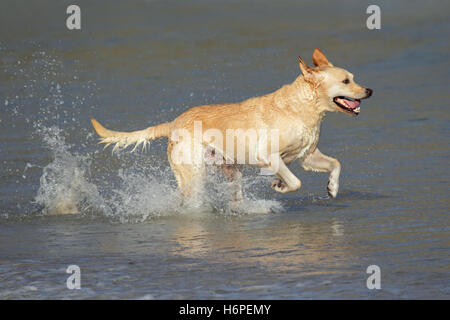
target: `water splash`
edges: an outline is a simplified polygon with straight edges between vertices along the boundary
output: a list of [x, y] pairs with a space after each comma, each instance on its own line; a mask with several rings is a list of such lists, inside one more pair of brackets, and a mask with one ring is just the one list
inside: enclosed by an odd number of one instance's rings
[[[80, 83], [76, 70], [73, 77], [67, 77], [62, 61], [54, 54], [38, 50], [26, 61], [10, 67], [7, 71], [16, 77], [11, 95], [5, 97], [4, 104], [14, 124], [24, 127], [32, 125], [29, 143], [44, 147], [41, 154], [45, 157], [45, 164], [29, 162], [21, 170], [22, 179], [30, 181], [34, 174], [24, 174], [29, 168], [42, 169], [38, 179], [39, 185], [33, 199], [42, 214], [74, 214], [99, 216], [122, 223], [139, 223], [157, 217], [181, 214], [193, 216], [213, 213], [239, 215], [251, 213], [281, 212], [282, 208], [279, 202], [262, 199], [258, 187], [261, 183], [268, 184], [264, 177], [254, 175], [244, 180], [245, 200], [236, 207], [230, 206], [229, 186], [220, 173], [215, 172], [208, 176], [207, 187], [199, 203], [182, 202], [172, 172], [167, 164], [162, 164], [158, 154], [135, 153], [131, 154], [124, 150], [112, 154], [97, 147], [92, 128], [82, 125], [88, 123], [86, 112], [92, 106], [97, 87], [92, 81]], [[37, 113], [33, 111], [36, 104], [40, 106]], [[50, 152], [50, 160], [45, 156]]]
[[[143, 222], [149, 219], [168, 215], [181, 214], [199, 215], [208, 214], [212, 211], [221, 214], [238, 214], [278, 212], [283, 208], [278, 201], [260, 199], [257, 194], [252, 193], [252, 186], [261, 184], [261, 178], [265, 183], [266, 177], [255, 177], [244, 179], [245, 197], [243, 202], [232, 208], [230, 204], [229, 184], [216, 171], [208, 175], [206, 188], [200, 203], [182, 203], [181, 198], [176, 186], [169, 168], [164, 169], [159, 167], [137, 162], [132, 167], [125, 169], [120, 168], [105, 175], [108, 167], [94, 161], [99, 161], [92, 152], [83, 154], [71, 151], [63, 136], [62, 130], [56, 127], [39, 129], [43, 140], [53, 155], [53, 161], [44, 167], [36, 200], [43, 208], [43, 212], [47, 214], [99, 214], [113, 219], [122, 223], [132, 223]], [[100, 177], [96, 179], [91, 168], [99, 165], [103, 168], [99, 173]], [[102, 182], [93, 183], [94, 179]], [[112, 175], [115, 182], [110, 181]], [[110, 178], [103, 179], [106, 175]]]
[[91, 161], [88, 155], [82, 155], [70, 151], [70, 146], [66, 144], [62, 134], [62, 130], [55, 126], [49, 128], [42, 127], [38, 130], [42, 137], [44, 142], [51, 151], [53, 156], [53, 161], [43, 168], [42, 174], [40, 178], [40, 184], [35, 201], [43, 207], [43, 212], [49, 214], [71, 214], [85, 212], [92, 209], [108, 211], [108, 209], [99, 193], [97, 186], [88, 181], [88, 177]]

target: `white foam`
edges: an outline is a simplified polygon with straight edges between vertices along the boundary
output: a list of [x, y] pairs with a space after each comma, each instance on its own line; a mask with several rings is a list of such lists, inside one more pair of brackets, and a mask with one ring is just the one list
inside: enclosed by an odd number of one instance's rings
[[[38, 97], [39, 111], [31, 114], [23, 97], [18, 95], [5, 97], [4, 104], [15, 118], [23, 117], [25, 122], [33, 124], [34, 130], [31, 135], [36, 143], [41, 143], [50, 151], [51, 161], [42, 167], [42, 163], [28, 163], [23, 172], [23, 178], [28, 179], [27, 169], [34, 167], [42, 168], [38, 190], [35, 199], [43, 214], [86, 214], [99, 215], [120, 222], [142, 222], [152, 218], [177, 214], [200, 216], [213, 213], [227, 214], [267, 213], [281, 210], [279, 202], [262, 199], [256, 189], [264, 177], [258, 176], [244, 180], [245, 201], [233, 209], [230, 205], [229, 186], [220, 173], [214, 172], [208, 179], [208, 186], [199, 201], [190, 201], [183, 204], [172, 173], [168, 165], [160, 165], [160, 157], [156, 154], [130, 154], [125, 150], [112, 155], [108, 149], [104, 151], [96, 145], [97, 138], [92, 128], [85, 126], [87, 103], [95, 94], [97, 89], [96, 84], [90, 81], [82, 86], [84, 93], [74, 95], [66, 92], [72, 81], [59, 76], [65, 73], [62, 63], [57, 57], [42, 51], [36, 51], [27, 69], [13, 70], [26, 90], [24, 95]], [[122, 169], [110, 162], [120, 163], [127, 169]]]
[[[150, 167], [146, 164], [140, 164], [138, 160], [135, 165], [129, 168], [116, 170], [106, 165], [93, 162], [102, 160], [88, 153], [83, 154], [71, 151], [71, 146], [66, 143], [61, 129], [54, 127], [41, 127], [39, 131], [45, 143], [52, 153], [53, 159], [48, 165], [44, 167], [36, 200], [43, 208], [43, 212], [47, 214], [86, 214], [93, 213], [102, 215], [123, 223], [134, 223], [143, 222], [151, 218], [177, 214], [189, 215], [199, 217], [212, 212], [236, 215], [254, 213], [268, 213], [281, 211], [283, 206], [277, 201], [258, 198], [257, 194], [252, 192], [252, 186], [259, 183], [267, 178], [257, 176], [250, 179], [244, 179], [245, 198], [243, 202], [233, 206], [230, 200], [229, 185], [216, 171], [209, 174], [204, 192], [199, 199], [182, 203], [180, 195], [177, 189], [170, 168], [165, 170], [158, 167]], [[101, 167], [100, 178], [94, 176], [91, 167]], [[117, 156], [106, 151], [100, 152], [108, 152], [108, 156]]]

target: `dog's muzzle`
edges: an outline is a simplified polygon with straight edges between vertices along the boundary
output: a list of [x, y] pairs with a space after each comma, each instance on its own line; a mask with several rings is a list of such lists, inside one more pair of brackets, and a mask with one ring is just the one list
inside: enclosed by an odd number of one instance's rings
[[359, 104], [360, 106], [361, 100], [359, 99], [355, 99], [343, 96], [339, 96], [334, 98], [333, 99], [334, 103], [337, 105], [347, 113], [348, 113], [355, 116], [359, 114], [360, 110]]
[[[356, 99], [344, 96], [338, 96], [333, 98], [334, 103], [339, 106], [342, 110], [349, 114], [356, 116], [358, 115], [360, 111], [360, 107], [361, 99], [359, 99]], [[368, 98], [373, 94], [373, 90], [369, 88], [365, 89], [366, 96], [362, 98], [363, 99], [367, 99]]]

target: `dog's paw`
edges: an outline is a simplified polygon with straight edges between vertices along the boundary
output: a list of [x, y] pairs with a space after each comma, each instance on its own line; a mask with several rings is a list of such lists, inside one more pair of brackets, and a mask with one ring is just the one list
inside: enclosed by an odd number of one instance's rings
[[329, 197], [336, 198], [338, 191], [339, 185], [336, 183], [332, 181], [328, 181], [327, 189]]
[[288, 190], [287, 185], [279, 179], [275, 179], [272, 183], [271, 186], [271, 188], [278, 192], [283, 193], [287, 192]]

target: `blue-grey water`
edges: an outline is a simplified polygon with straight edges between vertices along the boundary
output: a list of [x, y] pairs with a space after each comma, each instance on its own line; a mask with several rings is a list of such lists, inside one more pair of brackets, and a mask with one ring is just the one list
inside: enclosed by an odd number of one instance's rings
[[[112, 299], [308, 299], [331, 298], [357, 299], [450, 298], [449, 160], [450, 94], [449, 1], [76, 1], [81, 8], [82, 30], [69, 32], [66, 27], [66, 8], [72, 1], [3, 1], [0, 11], [0, 299]], [[375, 90], [372, 98], [363, 102], [358, 118], [333, 113], [324, 119], [319, 146], [322, 152], [338, 158], [343, 165], [339, 198], [330, 200], [326, 194], [327, 175], [303, 171], [299, 165], [290, 166], [304, 184], [296, 194], [280, 195], [270, 189], [270, 179], [249, 168], [245, 173], [245, 207], [238, 213], [229, 210], [225, 198], [226, 183], [211, 172], [204, 207], [189, 210], [179, 206], [179, 198], [166, 156], [167, 140], [154, 141], [145, 152], [102, 150], [89, 122], [91, 116], [115, 130], [134, 130], [170, 120], [194, 105], [236, 101], [270, 92], [298, 77], [297, 55], [310, 62], [314, 48], [320, 47], [332, 62], [351, 71], [358, 82]], [[381, 30], [366, 29], [366, 9], [370, 3], [381, 7]], [[74, 264], [81, 268], [81, 290], [69, 290], [66, 286], [67, 266]], [[366, 268], [374, 264], [381, 268], [381, 290], [368, 290]]]

